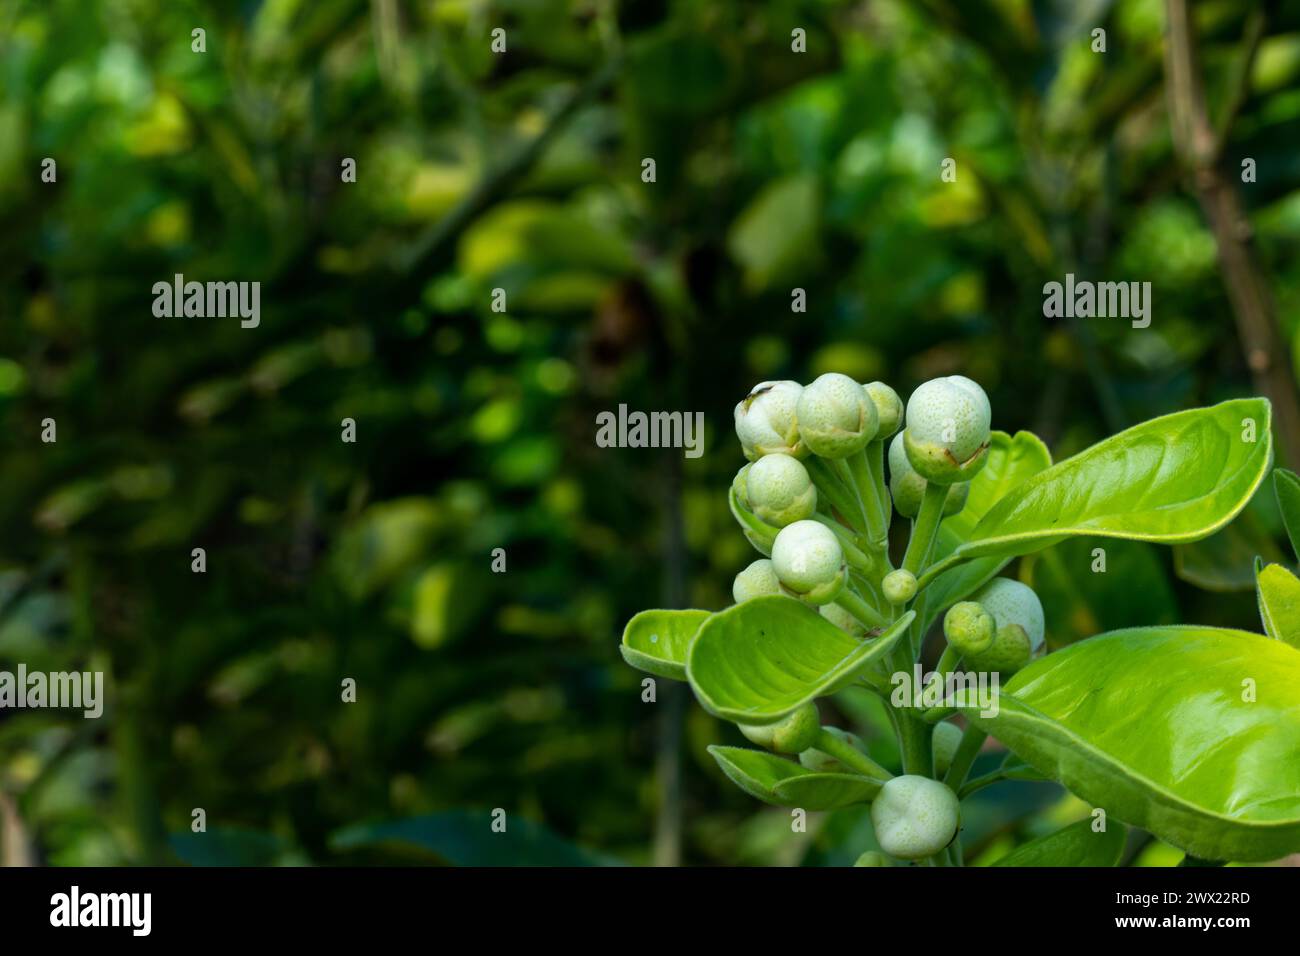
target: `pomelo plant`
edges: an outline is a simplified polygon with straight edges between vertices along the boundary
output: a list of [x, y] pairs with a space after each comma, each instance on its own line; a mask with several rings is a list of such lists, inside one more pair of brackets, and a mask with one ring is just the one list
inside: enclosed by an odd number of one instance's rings
[[[1031, 587], [998, 574], [1013, 559], [1075, 537], [1132, 539], [1173, 545], [1205, 538], [1232, 520], [1257, 491], [1272, 467], [1270, 405], [1264, 398], [1239, 399], [1148, 420], [1056, 464], [1036, 435], [991, 430], [992, 408], [981, 386], [955, 375], [921, 384], [905, 404], [891, 387], [831, 373], [805, 386], [792, 381], [762, 382], [735, 408], [735, 429], [747, 460], [728, 490], [730, 510], [760, 556], [735, 577], [732, 606], [723, 610], [648, 610], [634, 616], [622, 635], [626, 662], [655, 676], [687, 681], [705, 710], [736, 725], [759, 749], [713, 745], [709, 750], [729, 779], [761, 802], [813, 811], [868, 803], [880, 851], [863, 852], [860, 865], [890, 865], [892, 861], [961, 864], [961, 804], [974, 790], [1002, 779], [1055, 779], [1093, 808], [1093, 818], [1017, 848], [1003, 864], [1116, 865], [1127, 825], [1143, 828], [1199, 861], [1266, 861], [1300, 850], [1300, 580], [1280, 564], [1256, 567], [1263, 633], [1192, 625], [1142, 627], [1103, 633], [1047, 654], [1043, 608]], [[903, 772], [896, 776], [872, 759], [857, 736], [822, 722], [816, 701], [852, 685], [881, 696], [897, 738]], [[893, 692], [918, 668], [924, 636], [940, 621], [946, 644], [924, 696]], [[1278, 470], [1275, 488], [1293, 545], [1300, 540], [1300, 478]], [[968, 781], [975, 757], [990, 734], [1011, 751], [1000, 772]], [[890, 528], [895, 512], [911, 522], [906, 544], [891, 555]], [[977, 686], [994, 688], [990, 700], [960, 690]]]

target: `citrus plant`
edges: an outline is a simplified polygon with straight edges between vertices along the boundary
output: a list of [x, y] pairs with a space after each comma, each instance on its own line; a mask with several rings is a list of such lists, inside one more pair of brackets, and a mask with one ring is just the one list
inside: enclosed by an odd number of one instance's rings
[[[1109, 631], [1046, 654], [1043, 609], [1033, 589], [998, 573], [1013, 559], [1075, 537], [1124, 538], [1168, 544], [1202, 539], [1227, 524], [1255, 494], [1272, 466], [1270, 406], [1264, 398], [1240, 399], [1160, 417], [1130, 428], [1056, 464], [1036, 435], [992, 431], [990, 403], [980, 385], [959, 375], [925, 382], [904, 404], [891, 387], [830, 373], [805, 386], [792, 381], [762, 382], [735, 408], [736, 433], [747, 460], [728, 490], [730, 510], [760, 557], [735, 577], [732, 606], [724, 610], [646, 610], [631, 618], [622, 637], [626, 662], [657, 677], [687, 681], [705, 710], [736, 725], [759, 749], [713, 745], [711, 754], [734, 784], [765, 803], [812, 811], [867, 804], [881, 851], [862, 854], [861, 865], [886, 865], [895, 860], [961, 865], [961, 802], [977, 789], [1004, 779], [1055, 779], [1095, 809], [1091, 818], [1014, 850], [1004, 864], [1117, 865], [1127, 824], [1144, 829], [1199, 861], [1266, 861], [1300, 848], [1300, 580], [1278, 564], [1256, 568], [1264, 634], [1188, 624]], [[862, 686], [883, 699], [901, 753], [901, 776], [876, 763], [853, 733], [822, 724], [816, 700], [850, 686]], [[921, 694], [897, 692], [918, 669], [924, 636], [940, 622], [947, 645]], [[1279, 470], [1274, 481], [1293, 543], [1300, 534], [1300, 479]], [[975, 757], [990, 734], [1011, 751], [999, 772], [968, 781]], [[905, 546], [891, 554], [889, 527], [895, 512], [912, 522]]]

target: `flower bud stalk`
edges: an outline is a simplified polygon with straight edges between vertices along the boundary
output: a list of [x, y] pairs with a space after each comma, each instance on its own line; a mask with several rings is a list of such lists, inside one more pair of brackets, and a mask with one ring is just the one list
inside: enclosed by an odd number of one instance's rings
[[867, 627], [872, 628], [883, 627], [887, 625], [885, 618], [862, 598], [848, 587], [840, 591], [834, 602], [848, 612]]
[[892, 779], [892, 774], [848, 742], [835, 735], [823, 727], [811, 747], [837, 760], [842, 764], [860, 774], [882, 783]]
[[902, 567], [919, 577], [921, 570], [927, 562], [937, 533], [948, 491], [948, 486], [928, 482], [922, 500], [921, 506], [913, 525]]

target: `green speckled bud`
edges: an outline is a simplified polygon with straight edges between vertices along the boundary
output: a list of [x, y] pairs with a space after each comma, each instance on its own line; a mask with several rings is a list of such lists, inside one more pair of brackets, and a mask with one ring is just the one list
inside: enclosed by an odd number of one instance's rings
[[[897, 511], [904, 517], [915, 518], [919, 510], [927, 482], [912, 466], [905, 453], [903, 433], [898, 433], [891, 442], [888, 452], [891, 497]], [[962, 482], [950, 485], [943, 511], [945, 516], [957, 513], [963, 508], [969, 492], [969, 482]]]
[[760, 559], [753, 562], [734, 577], [732, 593], [734, 600], [739, 603], [758, 597], [783, 593], [770, 559]]
[[773, 724], [763, 725], [737, 724], [743, 735], [752, 742], [778, 753], [797, 754], [810, 748], [820, 728], [819, 716], [815, 705], [808, 703], [783, 720]]
[[818, 609], [823, 617], [842, 630], [856, 638], [866, 638], [868, 629], [850, 613], [839, 605], [834, 603], [820, 605]]
[[960, 816], [959, 802], [952, 790], [938, 781], [918, 775], [903, 775], [892, 779], [885, 784], [871, 806], [871, 816], [878, 843], [885, 852], [898, 859], [911, 860], [925, 859], [945, 848], [956, 834]]
[[961, 375], [927, 381], [913, 393], [907, 404], [904, 448], [913, 468], [927, 480], [946, 485], [969, 480], [984, 466], [990, 436], [991, 410], [987, 396], [978, 384]]
[[932, 735], [932, 747], [934, 759], [936, 776], [942, 777], [951, 765], [952, 760], [963, 736], [961, 729], [951, 722], [943, 721], [935, 726]]
[[817, 490], [804, 465], [797, 459], [789, 455], [773, 453], [767, 455], [750, 464], [746, 479], [747, 498], [752, 512], [763, 521], [776, 527], [783, 527], [796, 521], [808, 518], [815, 512], [817, 503]]
[[847, 571], [841, 546], [833, 531], [815, 520], [801, 520], [784, 527], [777, 535], [772, 548], [772, 560], [775, 571], [784, 588], [796, 597], [815, 605], [826, 604], [834, 600], [846, 582]]
[[867, 851], [860, 855], [854, 865], [856, 867], [889, 867], [893, 865], [886, 856], [878, 851]]
[[1005, 676], [1009, 676], [1024, 667], [1029, 661], [1031, 654], [1030, 638], [1019, 624], [1007, 624], [998, 629], [993, 642], [989, 649], [981, 653], [967, 656], [964, 662], [964, 668], [968, 671], [999, 672]]
[[854, 379], [839, 373], [825, 373], [804, 388], [798, 400], [796, 414], [800, 436], [808, 449], [821, 457], [833, 459], [845, 458], [861, 450], [876, 436], [878, 424], [876, 407], [862, 387]]
[[[817, 772], [853, 772], [834, 758], [813, 748], [809, 748], [799, 754], [799, 763], [807, 769]], [[826, 727], [825, 730], [843, 742], [865, 753], [865, 749], [860, 738], [851, 733], [835, 727]]]
[[947, 641], [957, 651], [966, 656], [982, 653], [992, 646], [996, 632], [996, 623], [992, 615], [979, 603], [972, 601], [964, 601], [953, 605], [945, 615], [943, 623], [944, 634]]
[[803, 389], [799, 383], [787, 380], [763, 382], [756, 386], [747, 397], [735, 406], [734, 414], [736, 431], [746, 457], [752, 462], [767, 454], [780, 453], [803, 457], [808, 453], [800, 438], [796, 415], [796, 407]]
[[1044, 612], [1040, 601], [1033, 589], [1019, 581], [1004, 577], [998, 577], [991, 580], [970, 599], [978, 602], [991, 614], [998, 628], [1015, 623], [1024, 629], [1030, 641], [1031, 653], [1035, 653], [1044, 645], [1045, 631]]
[[890, 386], [877, 380], [863, 386], [868, 397], [877, 410], [878, 428], [875, 439], [888, 438], [898, 431], [904, 421], [904, 405], [897, 392]]
[[883, 596], [891, 605], [904, 605], [914, 597], [917, 591], [917, 579], [911, 572], [904, 569], [898, 569], [885, 575], [881, 584]]

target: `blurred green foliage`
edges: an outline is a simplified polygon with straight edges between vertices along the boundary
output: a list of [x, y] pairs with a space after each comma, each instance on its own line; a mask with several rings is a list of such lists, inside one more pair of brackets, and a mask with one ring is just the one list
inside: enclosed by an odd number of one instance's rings
[[[661, 706], [642, 703], [638, 675], [620, 663], [617, 634], [631, 612], [662, 601], [719, 609], [750, 552], [726, 512], [724, 489], [742, 459], [731, 435], [731, 406], [758, 380], [840, 371], [910, 389], [932, 375], [962, 372], [985, 384], [1002, 430], [1034, 429], [1060, 457], [1141, 418], [1250, 391], [1209, 233], [1172, 160], [1161, 70], [1162, 7], [1158, 0], [923, 2], [614, 0], [16, 0], [0, 15], [0, 422], [0, 667], [106, 670], [112, 699], [100, 722], [49, 711], [0, 713], [0, 789], [22, 840], [39, 862], [650, 862], [657, 819], [680, 818], [684, 862], [848, 864], [873, 843], [865, 812], [818, 814], [805, 835], [723, 783], [704, 745], [741, 739], [693, 706], [684, 711], [682, 800], [665, 802], [656, 769]], [[1272, 18], [1228, 150], [1258, 162], [1258, 181], [1243, 188], [1288, 336], [1300, 357], [1300, 10]], [[1106, 627], [1183, 620], [1257, 627], [1250, 593], [1203, 593], [1177, 577], [1168, 552], [1114, 548], [1109, 574], [1145, 582], [1138, 596], [1111, 577], [1071, 590], [1091, 551], [1082, 545], [1025, 562], [1020, 571], [1053, 599], [1048, 638], [1058, 646]], [[986, 857], [1085, 812], [1048, 784], [980, 792], [966, 826]], [[1066, 323], [1042, 318], [1042, 285], [1067, 273], [1153, 283], [1154, 322], [1140, 333], [1119, 320]], [[618, 406], [706, 412], [707, 455], [594, 446], [594, 415]], [[262, 282], [262, 323], [153, 317], [151, 286], [172, 276]], [[1247, 529], [1260, 543], [1179, 554], [1192, 579], [1236, 588], [1279, 527], [1265, 504]], [[1239, 54], [1242, 4], [1198, 2], [1209, 90], [1219, 98]], [[855, 726], [890, 761], [871, 702], [841, 695], [828, 719]], [[512, 849], [485, 839], [494, 807], [511, 814]], [[209, 833], [190, 833], [192, 809], [206, 810]], [[1092, 27], [1107, 29], [1107, 52], [1090, 51]], [[207, 549], [207, 573], [190, 572], [194, 547]], [[357, 443], [340, 442], [341, 419], [356, 420]], [[40, 181], [43, 158], [57, 160], [57, 183]], [[340, 702], [343, 679], [356, 679], [356, 703]], [[343, 158], [356, 159], [356, 183], [341, 181]], [[806, 291], [807, 312], [791, 311], [793, 287]], [[45, 418], [57, 422], [57, 443], [40, 441]], [[506, 573], [491, 572], [494, 548], [506, 549]], [[956, 159], [956, 182], [940, 180], [943, 159]], [[506, 52], [490, 51], [494, 28], [505, 28]], [[206, 30], [206, 53], [191, 51], [193, 29]]]

